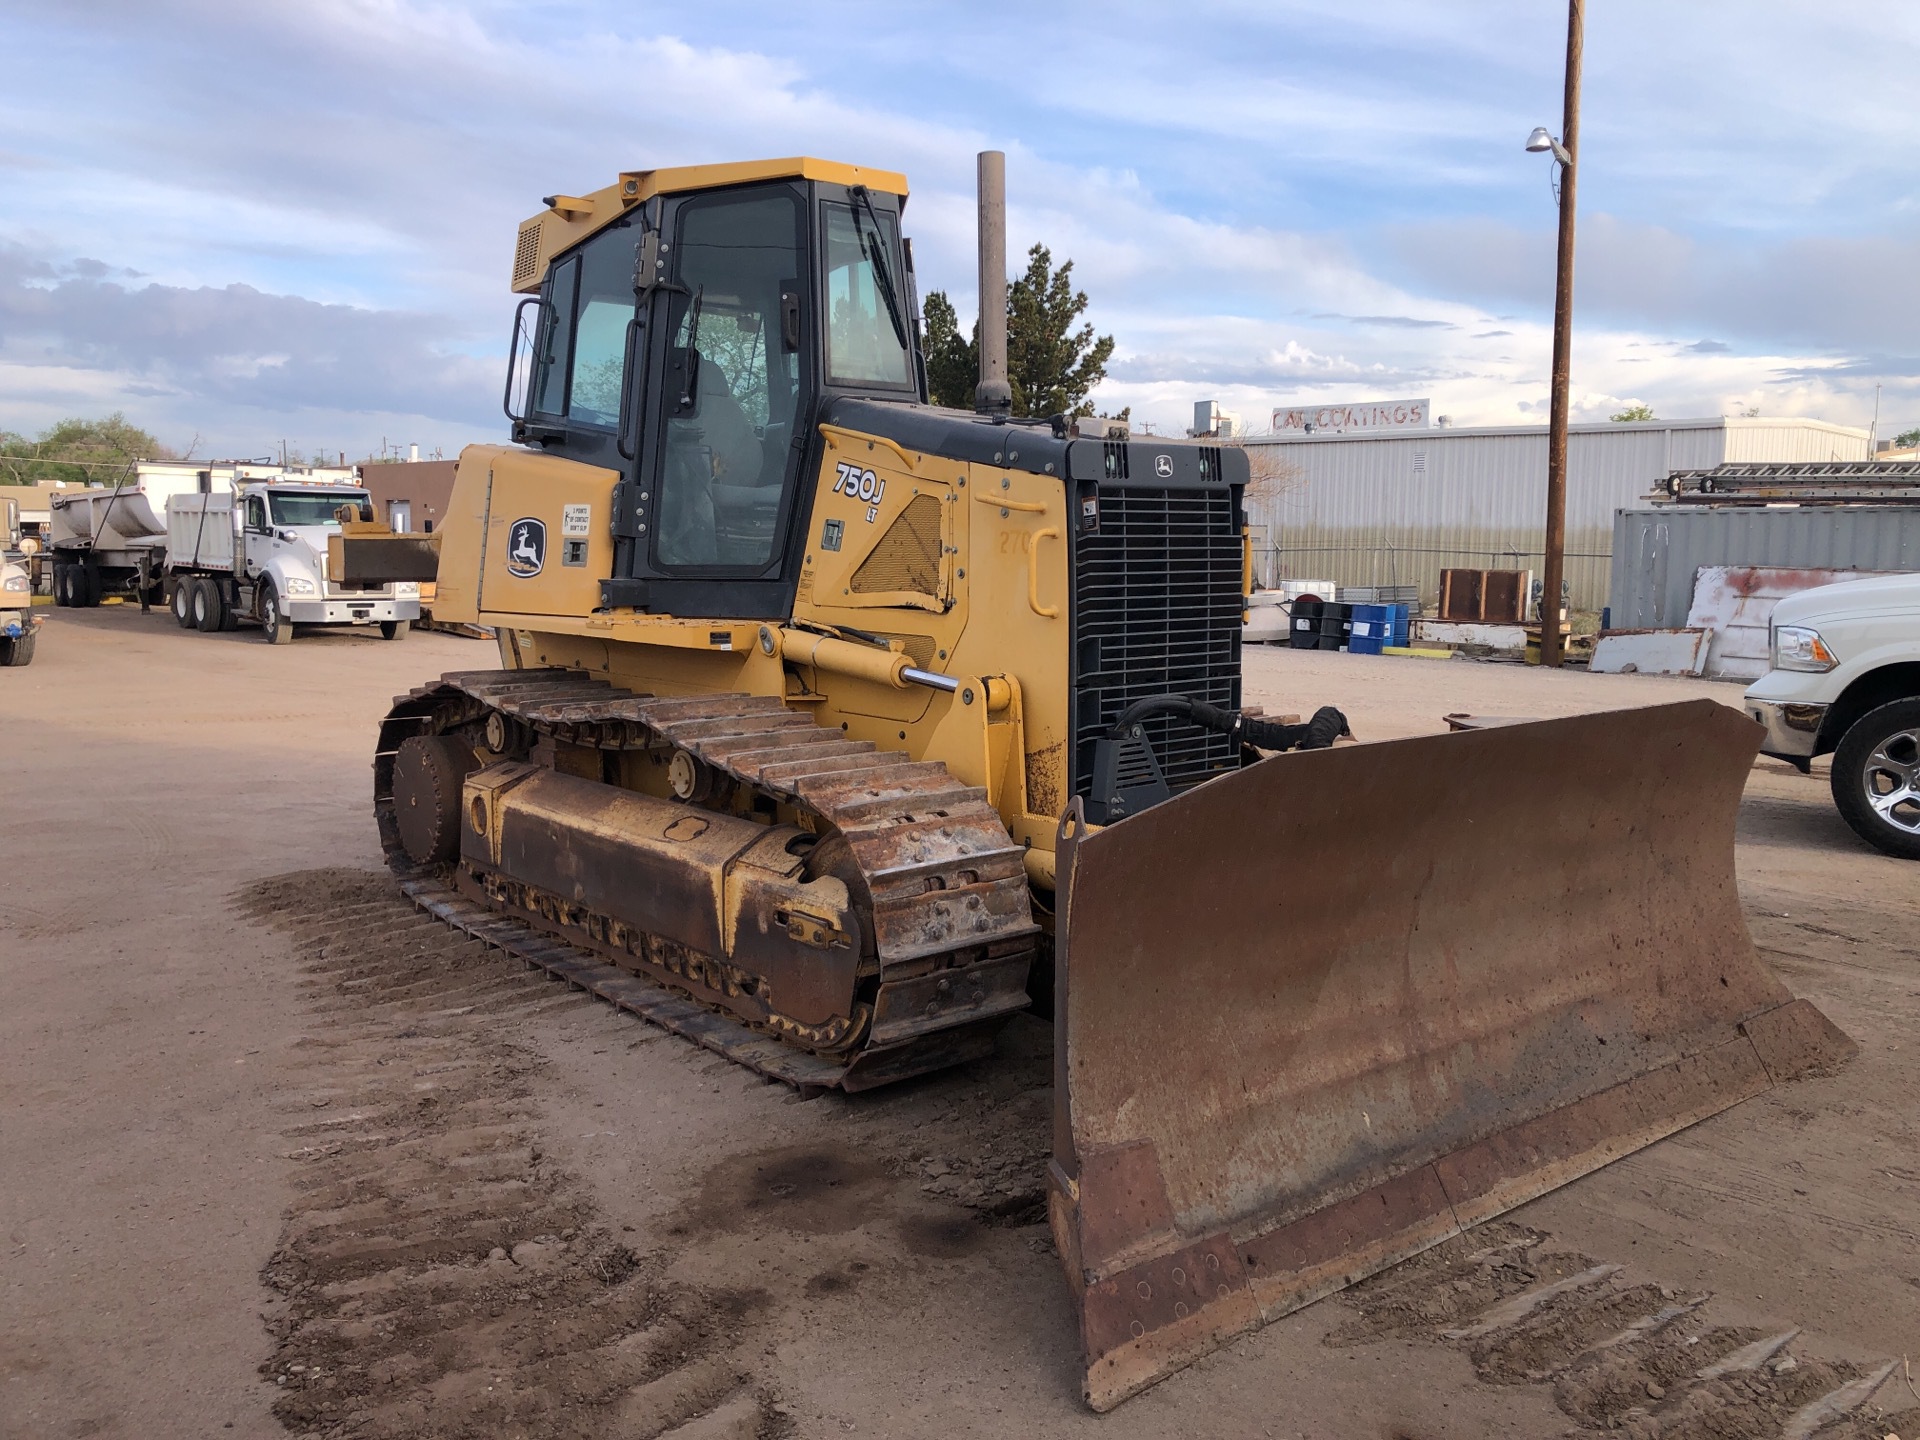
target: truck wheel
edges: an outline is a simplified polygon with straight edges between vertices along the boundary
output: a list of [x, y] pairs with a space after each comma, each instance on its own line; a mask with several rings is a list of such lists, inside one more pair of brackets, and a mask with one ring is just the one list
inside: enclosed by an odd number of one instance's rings
[[0, 667], [24, 667], [32, 662], [38, 634], [30, 630], [15, 638], [0, 638]]
[[214, 582], [221, 601], [219, 629], [224, 632], [232, 632], [237, 630], [241, 618], [235, 601], [236, 597], [229, 594], [224, 582]]
[[260, 605], [264, 639], [271, 644], [282, 645], [291, 643], [293, 636], [292, 624], [286, 617], [276, 589], [268, 582], [263, 587]]
[[1837, 809], [1857, 835], [1881, 851], [1898, 858], [1920, 860], [1920, 698], [1895, 701], [1870, 711], [1850, 726], [1834, 754], [1830, 782]]
[[410, 622], [405, 619], [395, 621], [381, 621], [379, 627], [383, 640], [391, 640], [404, 639], [409, 632]]
[[53, 567], [53, 590], [56, 608], [69, 608], [71, 604], [71, 564], [58, 560]]
[[191, 628], [193, 623], [191, 600], [194, 581], [192, 577], [184, 576], [176, 576], [173, 581], [172, 595], [170, 608], [175, 619], [182, 628]]
[[211, 633], [221, 628], [224, 604], [217, 582], [209, 578], [201, 577], [194, 582], [192, 601], [193, 622], [196, 629], [203, 633]]
[[103, 592], [103, 578], [97, 566], [83, 563], [79, 567], [78, 581], [76, 588], [80, 593], [76, 603], [84, 607], [91, 608], [99, 606]]

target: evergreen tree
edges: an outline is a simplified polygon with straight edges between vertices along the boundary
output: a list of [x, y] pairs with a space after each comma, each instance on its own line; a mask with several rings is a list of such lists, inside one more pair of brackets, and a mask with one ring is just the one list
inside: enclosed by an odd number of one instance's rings
[[[1076, 326], [1088, 303], [1086, 294], [1072, 289], [1070, 259], [1054, 270], [1049, 248], [1038, 243], [1029, 251], [1027, 272], [1009, 281], [1007, 311], [1009, 381], [1013, 394], [1013, 414], [1024, 417], [1085, 416], [1095, 413], [1086, 396], [1101, 382], [1115, 343], [1111, 336], [1096, 336], [1090, 323]], [[945, 292], [933, 291], [924, 303], [925, 347], [930, 396], [935, 404], [971, 410], [978, 376], [977, 323], [969, 338], [962, 338], [956, 312]]]
[[978, 355], [975, 339], [961, 337], [956, 311], [944, 292], [934, 291], [927, 296], [924, 306], [924, 346], [930, 397], [934, 404], [950, 408], [972, 410], [978, 375]]
[[1089, 302], [1085, 293], [1072, 289], [1070, 259], [1054, 271], [1048, 247], [1036, 243], [1030, 251], [1027, 273], [1011, 282], [1008, 293], [1009, 379], [1013, 394], [1013, 413], [1020, 416], [1093, 415], [1087, 395], [1105, 376], [1105, 366], [1116, 344], [1111, 336], [1096, 336], [1090, 323], [1074, 328]]

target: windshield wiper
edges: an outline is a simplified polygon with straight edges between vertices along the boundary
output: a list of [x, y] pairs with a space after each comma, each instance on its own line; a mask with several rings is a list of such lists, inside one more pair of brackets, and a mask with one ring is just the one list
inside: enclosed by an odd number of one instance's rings
[[866, 185], [851, 186], [849, 193], [860, 201], [865, 210], [871, 228], [870, 232], [859, 227], [859, 211], [854, 211], [856, 231], [860, 235], [863, 253], [873, 267], [876, 284], [886, 305], [889, 317], [898, 341], [903, 349], [912, 349], [884, 255], [884, 235]]
[[698, 378], [697, 373], [700, 362], [698, 340], [704, 294], [704, 283], [693, 294], [690, 306], [690, 317], [687, 350], [688, 356], [678, 408], [683, 413], [691, 408], [695, 397]]

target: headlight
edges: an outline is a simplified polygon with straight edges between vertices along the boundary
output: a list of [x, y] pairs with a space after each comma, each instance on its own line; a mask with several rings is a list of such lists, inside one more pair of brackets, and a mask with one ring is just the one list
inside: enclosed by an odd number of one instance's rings
[[316, 586], [312, 580], [301, 577], [288, 577], [286, 584], [287, 593], [291, 595], [313, 595], [316, 591]]
[[1773, 665], [1775, 669], [1809, 672], [1825, 672], [1835, 667], [1839, 662], [1815, 629], [1781, 625], [1773, 630]]
[[10, 592], [25, 592], [29, 590], [30, 586], [28, 579], [24, 576], [8, 576], [0, 585], [0, 589]]
[[419, 594], [419, 586], [417, 582], [394, 582], [393, 593], [396, 598], [417, 598]]

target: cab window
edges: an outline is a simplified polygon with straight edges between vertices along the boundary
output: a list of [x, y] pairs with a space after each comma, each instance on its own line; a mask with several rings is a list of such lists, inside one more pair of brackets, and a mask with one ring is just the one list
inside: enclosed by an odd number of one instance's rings
[[245, 526], [248, 530], [262, 533], [267, 530], [267, 515], [265, 501], [261, 496], [248, 496], [245, 502]]
[[907, 305], [894, 215], [858, 204], [825, 204], [825, 302], [827, 309], [827, 376], [829, 384], [905, 388], [912, 384]]
[[675, 243], [680, 290], [673, 292], [669, 312], [670, 351], [660, 402], [664, 439], [655, 556], [661, 567], [765, 568], [776, 555], [800, 382], [799, 329], [803, 208], [797, 195], [784, 191], [693, 200], [679, 210]]
[[624, 224], [618, 224], [588, 240], [572, 255], [552, 266], [547, 285], [545, 315], [537, 351], [533, 409], [542, 414], [564, 418], [575, 424], [611, 431], [617, 425], [625, 379], [624, 363], [627, 328], [635, 313], [633, 282], [635, 232]]

